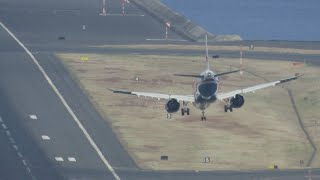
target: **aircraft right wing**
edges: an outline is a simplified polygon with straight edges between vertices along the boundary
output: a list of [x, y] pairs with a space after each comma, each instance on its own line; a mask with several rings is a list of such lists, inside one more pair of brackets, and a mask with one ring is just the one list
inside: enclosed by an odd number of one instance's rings
[[254, 86], [242, 89], [235, 90], [230, 92], [223, 93], [219, 93], [216, 95], [217, 99], [222, 100], [224, 100], [233, 97], [238, 94], [242, 94], [250, 92], [255, 92], [257, 90], [269, 87], [275, 86], [279, 84], [285, 83], [290, 81], [295, 80], [302, 76], [303, 75], [296, 75], [296, 76], [280, 80], [267, 83]]

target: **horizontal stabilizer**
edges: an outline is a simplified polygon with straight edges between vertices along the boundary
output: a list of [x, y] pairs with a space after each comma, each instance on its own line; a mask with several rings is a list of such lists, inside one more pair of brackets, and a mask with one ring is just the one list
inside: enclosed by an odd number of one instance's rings
[[216, 77], [228, 74], [239, 72], [241, 70], [236, 70], [234, 71], [225, 72], [221, 73], [215, 74], [215, 78]]
[[200, 75], [184, 74], [173, 74], [176, 76], [190, 77], [199, 78], [204, 78], [204, 76]]

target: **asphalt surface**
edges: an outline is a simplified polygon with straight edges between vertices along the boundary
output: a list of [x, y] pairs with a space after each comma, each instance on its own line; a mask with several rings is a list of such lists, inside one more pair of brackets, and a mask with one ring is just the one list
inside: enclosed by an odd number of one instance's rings
[[[88, 173], [87, 180], [92, 176], [96, 179], [104, 179], [112, 177], [111, 173], [107, 171], [100, 159], [58, 97], [46, 81], [29, 56], [18, 48], [18, 44], [15, 45], [18, 50], [13, 48], [11, 52], [1, 52], [1, 65], [0, 69], [2, 106], [9, 109], [3, 109], [2, 119], [8, 123], [8, 127], [14, 132], [15, 138], [21, 152], [25, 157], [29, 159], [31, 170], [38, 179], [58, 179], [45, 171], [51, 172], [51, 169], [56, 169], [57, 173], [53, 172], [55, 176], [63, 178], [77, 177], [79, 172], [97, 172], [95, 173]], [[2, 39], [5, 44], [14, 44], [13, 39], [8, 36], [6, 40], [2, 35]], [[61, 156], [65, 161], [59, 162], [54, 159]], [[42, 140], [43, 135], [49, 136], [51, 140]], [[76, 163], [67, 160], [72, 157], [76, 159]], [[32, 119], [29, 115], [36, 115], [38, 119]], [[1, 35], [5, 33], [1, 28]], [[7, 171], [14, 174], [17, 172], [11, 171]], [[118, 146], [114, 142], [113, 147]], [[45, 164], [53, 164], [53, 167]], [[8, 176], [2, 178], [10, 179]], [[94, 116], [91, 120], [94, 122]], [[85, 101], [82, 105], [85, 106]]]
[[[102, 1], [76, 0], [65, 1], [61, 0], [52, 1], [34, 0], [25, 1], [19, 0], [0, 0], [0, 19], [33, 54], [57, 88], [101, 152], [100, 157], [99, 154], [56, 93], [45, 78], [31, 58], [20, 46], [4, 29], [0, 27], [0, 131], [0, 180], [27, 179], [116, 179], [101, 159], [101, 155], [106, 158], [121, 179], [242, 179], [304, 179], [309, 170], [301, 170], [293, 171], [281, 170], [246, 172], [229, 171], [217, 172], [187, 172], [147, 171], [139, 169], [114, 135], [110, 126], [100, 115], [54, 54], [58, 52], [91, 52], [114, 53], [137, 53], [132, 50], [113, 50], [88, 48], [88, 45], [115, 44], [145, 44], [147, 39], [159, 39], [164, 38], [165, 32], [164, 26], [138, 9], [131, 5], [126, 5], [126, 15], [121, 15], [122, 9], [120, 1], [114, 0], [107, 0], [107, 12], [114, 15], [100, 16]], [[167, 51], [137, 52], [140, 53], [180, 53]], [[182, 39], [170, 31], [168, 36], [173, 39]], [[67, 40], [57, 40], [59, 36], [64, 36]], [[236, 56], [236, 55], [226, 51], [226, 56]], [[154, 43], [169, 43], [166, 41], [154, 41]], [[309, 48], [316, 48], [317, 45], [311, 44]], [[193, 51], [189, 55], [198, 53], [198, 51]], [[311, 173], [320, 173], [318, 169]], [[50, 136], [50, 140], [42, 139]], [[32, 115], [36, 115], [36, 119]]]

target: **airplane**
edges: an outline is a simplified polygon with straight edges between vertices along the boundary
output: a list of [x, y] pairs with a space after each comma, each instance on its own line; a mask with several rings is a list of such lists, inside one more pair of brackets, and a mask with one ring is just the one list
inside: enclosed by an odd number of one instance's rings
[[165, 107], [168, 114], [175, 113], [179, 111], [180, 107], [180, 103], [182, 100], [183, 106], [181, 109], [181, 114], [182, 116], [190, 114], [190, 110], [187, 106], [188, 102], [191, 102], [194, 106], [202, 111], [201, 121], [206, 121], [205, 111], [210, 105], [218, 100], [225, 102], [224, 111], [227, 112], [229, 111], [232, 112], [234, 108], [241, 108], [244, 104], [245, 101], [243, 96], [241, 95], [250, 92], [254, 92], [257, 90], [269, 87], [271, 87], [297, 79], [304, 74], [296, 74], [295, 76], [275, 81], [257, 85], [242, 89], [232, 90], [234, 91], [218, 93], [218, 89], [219, 81], [218, 77], [229, 74], [239, 72], [243, 69], [226, 72], [216, 74], [213, 70], [210, 69], [210, 64], [208, 59], [208, 55], [207, 36], [206, 37], [205, 45], [206, 47], [206, 69], [201, 73], [197, 75], [191, 74], [174, 74], [175, 76], [179, 76], [197, 78], [195, 89], [193, 95], [180, 95], [164, 94], [144, 92], [127, 91], [108, 89], [114, 93], [131, 95], [135, 95], [139, 97], [147, 97], [167, 100]]

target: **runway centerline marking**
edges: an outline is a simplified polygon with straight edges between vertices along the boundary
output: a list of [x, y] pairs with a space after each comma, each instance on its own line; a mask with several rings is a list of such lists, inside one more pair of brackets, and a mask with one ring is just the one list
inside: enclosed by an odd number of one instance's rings
[[26, 167], [27, 165], [26, 160], [22, 160], [22, 162]]
[[7, 129], [6, 134], [9, 138], [11, 135], [10, 131], [8, 130]]
[[23, 156], [21, 152], [17, 152], [17, 154], [21, 159]]
[[33, 55], [24, 45], [1, 21], [0, 23], [0, 24], [15, 41], [22, 47], [31, 58], [36, 65], [47, 81], [59, 98], [68, 111], [87, 139], [105, 165], [115, 178], [116, 180], [120, 180], [120, 178], [115, 171], [111, 165], [93, 140], [89, 134], [70, 107], [67, 103], [66, 101], [52, 81], [39, 63]]
[[17, 146], [15, 141], [11, 134], [10, 130], [9, 129], [5, 124], [5, 123], [1, 117], [0, 118], [0, 123], [5, 130], [6, 130], [6, 134], [13, 148], [17, 154], [17, 155], [20, 159], [24, 166], [25, 166], [26, 170], [29, 174], [32, 179], [32, 180], [36, 180], [36, 179], [31, 171], [31, 170], [27, 162], [23, 157], [23, 155], [19, 150], [18, 146]]
[[11, 144], [15, 144], [15, 140], [11, 137], [9, 137], [9, 140]]

